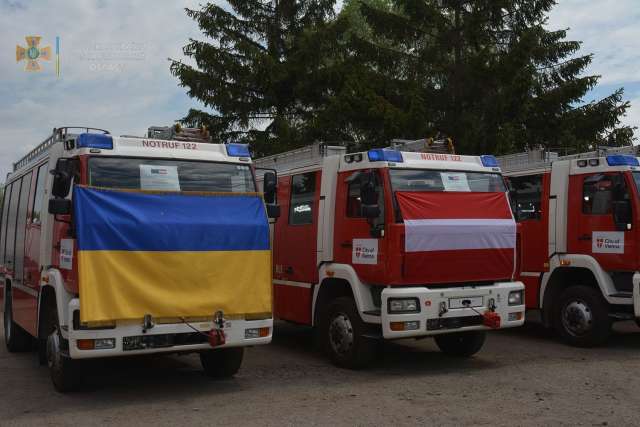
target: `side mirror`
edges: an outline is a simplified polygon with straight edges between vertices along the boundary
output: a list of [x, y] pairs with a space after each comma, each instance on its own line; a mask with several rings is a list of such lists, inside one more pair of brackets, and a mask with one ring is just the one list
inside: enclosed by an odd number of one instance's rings
[[264, 197], [267, 213], [268, 218], [280, 218], [280, 206], [276, 204], [277, 184], [277, 176], [275, 172], [271, 171], [264, 172], [263, 181], [263, 191]]
[[69, 193], [74, 172], [75, 163], [74, 163], [73, 159], [65, 158], [59, 158], [56, 164], [56, 168], [49, 172], [55, 177], [52, 186], [52, 195], [56, 198], [65, 198]]
[[615, 226], [617, 231], [625, 231], [631, 229], [632, 219], [632, 212], [631, 205], [629, 200], [621, 200], [617, 201], [612, 201], [612, 213]]
[[280, 206], [276, 204], [266, 204], [266, 209], [268, 218], [272, 218], [274, 219], [279, 218], [281, 213], [280, 208]]
[[72, 204], [71, 200], [67, 199], [59, 198], [53, 198], [49, 200], [48, 209], [48, 213], [56, 215], [66, 215], [71, 213], [71, 208]]
[[361, 176], [360, 194], [362, 214], [365, 218], [371, 219], [376, 218], [380, 215], [380, 209], [378, 205], [378, 201], [379, 195], [376, 188], [375, 181], [375, 175], [371, 172]]
[[275, 204], [276, 200], [277, 182], [277, 177], [275, 172], [269, 171], [264, 173], [263, 182], [263, 191], [264, 195], [265, 203], [270, 204]]
[[363, 205], [361, 209], [362, 215], [364, 217], [368, 219], [371, 219], [376, 218], [380, 215], [381, 211], [378, 205]]

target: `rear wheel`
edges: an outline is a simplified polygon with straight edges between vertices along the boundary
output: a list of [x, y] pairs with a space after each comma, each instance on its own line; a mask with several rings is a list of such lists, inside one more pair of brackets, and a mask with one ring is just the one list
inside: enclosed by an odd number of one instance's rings
[[12, 292], [10, 286], [5, 286], [4, 305], [4, 315], [3, 319], [4, 327], [4, 334], [6, 346], [9, 352], [22, 352], [31, 350], [32, 346], [32, 337], [23, 329], [14, 322], [12, 315]]
[[213, 378], [229, 378], [236, 374], [239, 370], [243, 361], [244, 348], [240, 347], [235, 348], [227, 348], [208, 350], [200, 353], [200, 358], [202, 366], [206, 375]]
[[352, 298], [346, 297], [340, 297], [331, 302], [327, 309], [327, 313], [320, 325], [320, 338], [325, 352], [336, 366], [352, 369], [362, 368], [369, 364], [375, 356], [376, 342], [364, 336], [367, 329], [366, 325], [359, 316], [356, 305]]
[[436, 335], [434, 338], [436, 343], [442, 352], [450, 356], [459, 357], [470, 357], [477, 353], [482, 347], [486, 338], [486, 332], [482, 331], [470, 331], [468, 332], [463, 332], [440, 335]]
[[54, 327], [47, 337], [46, 353], [47, 363], [53, 384], [56, 390], [63, 393], [77, 390], [81, 383], [82, 376], [80, 369], [79, 362], [70, 358], [68, 348], [68, 341], [63, 338], [61, 334], [57, 314], [54, 313], [50, 316], [55, 319]]
[[555, 308], [554, 319], [554, 326], [558, 333], [568, 344], [578, 347], [591, 347], [604, 344], [611, 334], [612, 322], [609, 316], [609, 308], [606, 302], [602, 297], [600, 291], [591, 287], [583, 286], [573, 286], [566, 289], [561, 295]]

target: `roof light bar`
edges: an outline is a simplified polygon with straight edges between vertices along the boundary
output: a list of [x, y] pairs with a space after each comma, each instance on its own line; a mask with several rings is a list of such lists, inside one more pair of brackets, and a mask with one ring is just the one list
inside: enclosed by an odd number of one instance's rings
[[104, 134], [88, 133], [81, 133], [76, 139], [76, 148], [85, 148], [108, 149], [113, 149], [113, 139], [111, 135]]
[[640, 164], [637, 158], [629, 155], [608, 155], [606, 158], [609, 166], [640, 166]]
[[496, 157], [492, 155], [481, 155], [480, 157], [482, 165], [485, 167], [499, 167], [499, 165], [498, 161]]
[[249, 150], [248, 144], [230, 143], [226, 145], [227, 154], [232, 157], [251, 157]]
[[402, 163], [403, 161], [402, 153], [399, 151], [387, 149], [373, 149], [368, 151], [368, 157], [370, 162], [379, 161], [384, 161], [391, 162]]

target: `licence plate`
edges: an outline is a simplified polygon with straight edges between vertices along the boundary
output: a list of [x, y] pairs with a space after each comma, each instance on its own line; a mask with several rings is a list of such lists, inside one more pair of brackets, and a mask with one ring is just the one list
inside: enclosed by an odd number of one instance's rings
[[453, 298], [449, 298], [449, 308], [454, 309], [458, 308], [473, 307], [480, 307], [484, 306], [484, 297], [480, 296], [481, 297], [469, 297]]

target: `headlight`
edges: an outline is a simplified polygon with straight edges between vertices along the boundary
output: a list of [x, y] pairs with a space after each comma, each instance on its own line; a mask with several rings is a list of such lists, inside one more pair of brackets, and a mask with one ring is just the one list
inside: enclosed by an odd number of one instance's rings
[[415, 313], [420, 312], [419, 302], [417, 298], [389, 298], [388, 301], [388, 313]]
[[511, 306], [518, 305], [522, 305], [524, 300], [523, 293], [523, 291], [512, 291], [509, 293], [508, 300], [508, 305]]

